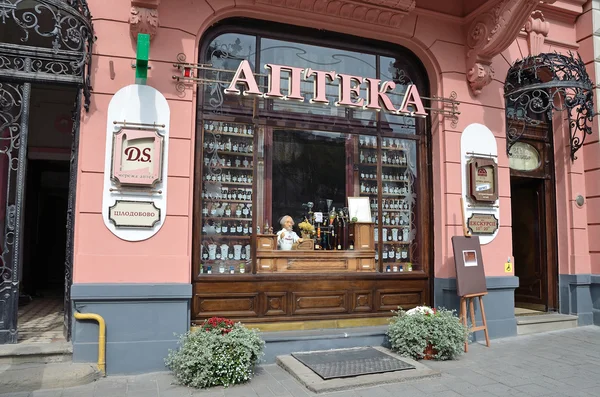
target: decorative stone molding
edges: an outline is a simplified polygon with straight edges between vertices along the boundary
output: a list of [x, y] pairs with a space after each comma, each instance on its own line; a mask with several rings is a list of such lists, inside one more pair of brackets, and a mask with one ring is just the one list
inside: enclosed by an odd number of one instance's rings
[[271, 6], [286, 8], [290, 8], [317, 14], [333, 16], [373, 24], [394, 27], [399, 27], [403, 18], [407, 15], [415, 8], [416, 0], [309, 0], [302, 1], [294, 0], [256, 0], [256, 4], [263, 4]]
[[548, 36], [550, 25], [545, 19], [541, 11], [535, 10], [530, 16], [526, 23], [524, 28], [527, 33], [527, 38], [529, 54], [531, 56], [539, 55], [542, 51], [545, 39]]
[[479, 95], [484, 87], [488, 85], [491, 81], [493, 77], [494, 72], [493, 68], [489, 65], [481, 63], [476, 63], [472, 68], [468, 70], [467, 75], [467, 79], [472, 90], [475, 95]]
[[492, 59], [506, 49], [516, 38], [535, 8], [541, 3], [553, 3], [557, 0], [495, 0], [493, 5], [484, 12], [475, 16], [467, 31], [467, 62], [466, 66], [467, 74], [467, 79], [474, 95], [480, 94], [482, 89], [492, 81], [494, 71], [491, 65]]
[[149, 34], [151, 41], [158, 29], [159, 24], [158, 13], [158, 7], [160, 3], [160, 0], [131, 0], [130, 31], [135, 40], [138, 33], [142, 33]]

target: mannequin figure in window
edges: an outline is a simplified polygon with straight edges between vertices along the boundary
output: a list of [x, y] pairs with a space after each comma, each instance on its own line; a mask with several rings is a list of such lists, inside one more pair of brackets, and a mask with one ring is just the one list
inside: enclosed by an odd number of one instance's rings
[[277, 245], [279, 250], [291, 250], [294, 243], [301, 242], [303, 241], [292, 229], [294, 222], [291, 216], [286, 215], [281, 218], [280, 223], [282, 228], [277, 234]]

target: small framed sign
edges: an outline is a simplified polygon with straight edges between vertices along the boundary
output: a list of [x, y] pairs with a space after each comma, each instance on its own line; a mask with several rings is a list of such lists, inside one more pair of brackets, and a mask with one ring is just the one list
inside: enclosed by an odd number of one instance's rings
[[163, 144], [164, 137], [155, 129], [145, 129], [121, 128], [113, 135], [113, 145], [111, 178], [116, 182], [122, 185], [136, 186], [141, 187], [151, 187], [162, 180]]
[[498, 228], [499, 224], [498, 220], [494, 214], [477, 213], [473, 213], [467, 220], [467, 226], [471, 233], [475, 235], [493, 235]]
[[352, 222], [356, 222], [369, 223], [373, 222], [371, 215], [371, 211], [369, 199], [368, 197], [348, 197], [348, 204], [349, 216]]
[[468, 184], [469, 193], [472, 199], [481, 202], [494, 203], [498, 198], [498, 184], [497, 165], [493, 159], [487, 158], [473, 157], [467, 162]]
[[137, 228], [153, 228], [160, 220], [161, 210], [155, 206], [154, 202], [150, 201], [116, 200], [115, 204], [109, 208], [109, 219], [116, 227]]

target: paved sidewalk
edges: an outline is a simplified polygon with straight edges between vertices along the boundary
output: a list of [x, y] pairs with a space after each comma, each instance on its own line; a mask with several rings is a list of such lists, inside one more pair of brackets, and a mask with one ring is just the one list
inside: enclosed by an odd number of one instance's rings
[[[486, 396], [600, 396], [600, 327], [590, 326], [573, 329], [540, 334], [493, 340], [490, 349], [480, 345], [471, 345], [468, 353], [457, 360], [446, 362], [422, 362], [426, 365], [442, 372], [441, 377], [415, 382], [389, 384], [373, 387], [323, 394], [322, 396], [356, 397], [419, 396], [469, 397]], [[105, 378], [91, 384], [74, 388], [38, 391], [28, 393], [0, 394], [0, 397], [119, 397], [167, 397], [196, 396], [207, 397], [304, 396], [315, 395], [304, 388], [290, 375], [275, 365], [266, 365], [259, 368], [256, 375], [250, 383], [225, 389], [221, 387], [207, 390], [196, 390], [170, 384], [174, 379], [167, 373], [158, 373], [135, 376]]]

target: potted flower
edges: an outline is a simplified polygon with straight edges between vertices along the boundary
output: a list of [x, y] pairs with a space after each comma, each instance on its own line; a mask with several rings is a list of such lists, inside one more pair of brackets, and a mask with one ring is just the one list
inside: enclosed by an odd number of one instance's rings
[[180, 337], [178, 350], [170, 350], [165, 362], [167, 367], [171, 370], [180, 384], [198, 388], [203, 388], [220, 385], [226, 386], [246, 382], [252, 377], [255, 366], [263, 354], [264, 342], [260, 337], [257, 330], [245, 328], [242, 324], [225, 318], [214, 317], [204, 321], [197, 329], [188, 332]]
[[444, 360], [453, 359], [461, 354], [464, 349], [464, 343], [468, 341], [469, 330], [452, 311], [441, 308], [436, 310], [427, 306], [420, 306], [407, 311], [399, 309], [391, 320], [387, 333], [392, 349], [402, 355], [411, 357], [415, 359], [431, 359]]
[[301, 234], [303, 239], [311, 239], [314, 235], [315, 231], [315, 227], [305, 219], [304, 221], [298, 224], [299, 230], [300, 228]]

